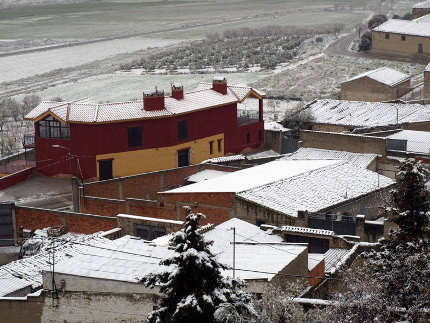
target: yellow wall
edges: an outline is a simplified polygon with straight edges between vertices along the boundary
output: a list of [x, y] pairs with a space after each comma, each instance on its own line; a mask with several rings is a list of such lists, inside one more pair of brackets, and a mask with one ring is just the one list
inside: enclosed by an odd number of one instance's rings
[[[128, 151], [119, 153], [98, 155], [96, 157], [97, 161], [107, 159], [112, 159], [113, 176], [116, 177], [128, 176], [148, 172], [174, 168], [178, 167], [177, 151], [183, 149], [189, 148], [190, 152], [189, 161], [191, 165], [200, 163], [206, 159], [220, 157], [224, 156], [224, 134], [219, 134], [214, 136], [208, 137], [174, 146], [152, 149]], [[213, 155], [209, 152], [209, 141], [214, 141], [213, 146]], [[218, 139], [222, 139], [221, 152], [218, 152]], [[97, 175], [99, 178], [99, 170], [97, 166]]]

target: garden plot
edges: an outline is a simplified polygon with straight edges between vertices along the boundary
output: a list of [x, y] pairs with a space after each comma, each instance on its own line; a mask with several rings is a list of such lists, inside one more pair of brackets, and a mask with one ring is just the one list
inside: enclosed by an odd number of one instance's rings
[[38, 74], [46, 73], [57, 69], [73, 67], [121, 54], [125, 54], [148, 48], [166, 46], [180, 42], [180, 40], [131, 38], [129, 39], [114, 40], [107, 42], [50, 50], [41, 52], [18, 55], [6, 57], [0, 57], [0, 64], [2, 67], [2, 72], [0, 75], [0, 82], [9, 82], [32, 76]]

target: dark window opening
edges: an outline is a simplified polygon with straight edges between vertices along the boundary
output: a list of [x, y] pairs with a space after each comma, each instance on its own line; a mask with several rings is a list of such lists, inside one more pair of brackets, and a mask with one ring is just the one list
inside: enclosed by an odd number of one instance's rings
[[69, 139], [70, 137], [70, 125], [68, 124], [63, 124], [52, 116], [49, 116], [44, 119], [38, 122], [39, 130], [39, 137], [46, 138], [52, 138]]
[[329, 241], [328, 239], [316, 238], [304, 236], [300, 236], [287, 234], [286, 237], [286, 241], [292, 243], [307, 243], [308, 245], [308, 252], [311, 253], [318, 253], [323, 254], [329, 250]]
[[263, 140], [262, 139], [262, 130], [259, 130], [259, 141]]
[[210, 148], [209, 146], [210, 153], [212, 156], [213, 152], [213, 143], [215, 142], [211, 141], [209, 143]]
[[418, 44], [418, 53], [421, 54], [423, 53], [423, 45], [422, 44]]
[[182, 167], [189, 166], [189, 149], [184, 149], [186, 150], [182, 150], [178, 151], [178, 167]]
[[389, 39], [390, 37], [390, 36], [387, 32], [385, 35], [385, 39]]
[[147, 225], [141, 225], [135, 224], [134, 227], [134, 235], [141, 238], [145, 240], [153, 240], [166, 234], [166, 229], [163, 227], [159, 227]]
[[178, 122], [178, 140], [180, 141], [188, 139], [188, 120], [182, 120]]
[[402, 35], [401, 38], [402, 41], [405, 41], [406, 40], [406, 36], [404, 35]]
[[103, 161], [99, 161], [99, 177], [101, 181], [104, 180], [112, 179], [113, 177], [112, 160], [107, 160]]
[[308, 128], [308, 130], [312, 130], [313, 126], [311, 125], [309, 125]]
[[266, 223], [266, 221], [262, 220], [256, 220], [256, 225], [259, 226], [260, 226]]
[[250, 134], [248, 131], [247, 136], [247, 143], [250, 143]]
[[217, 144], [218, 142], [218, 152], [221, 152], [222, 150], [222, 139], [218, 139]]
[[140, 126], [136, 126], [138, 127], [129, 127], [128, 130], [128, 146], [131, 147], [138, 147], [143, 145], [142, 134], [142, 127]]

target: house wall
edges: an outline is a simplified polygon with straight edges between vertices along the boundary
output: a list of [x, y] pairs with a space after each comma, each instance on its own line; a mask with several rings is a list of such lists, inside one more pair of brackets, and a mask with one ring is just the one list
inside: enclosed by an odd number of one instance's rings
[[[308, 277], [308, 282], [310, 286], [316, 286], [324, 279], [325, 275], [325, 264], [323, 259], [321, 262], [310, 271], [309, 270]], [[314, 278], [316, 277], [322, 277], [320, 278]]]
[[388, 85], [378, 82], [368, 77], [361, 77], [361, 78], [345, 82], [341, 84], [341, 100], [358, 101], [376, 102], [383, 101], [387, 101], [397, 99], [410, 90], [410, 79], [397, 85], [392, 87]]
[[346, 151], [358, 153], [367, 153], [378, 154], [386, 157], [386, 139], [384, 138], [365, 136], [351, 135], [323, 132], [302, 130], [300, 133], [300, 138], [301, 142], [299, 146], [304, 147], [327, 149]]
[[[430, 37], [425, 37], [409, 35], [405, 35], [407, 40], [403, 41], [401, 39], [402, 34], [389, 33], [389, 39], [385, 38], [385, 32], [372, 31], [372, 45], [371, 54], [392, 56], [399, 57], [422, 60], [424, 62], [430, 62]], [[418, 44], [423, 44], [423, 54], [418, 54]]]
[[[113, 158], [113, 173], [114, 177], [129, 175], [175, 167], [177, 162], [176, 151], [182, 148], [189, 148], [192, 152], [190, 158], [191, 163], [197, 163], [204, 159], [215, 157], [230, 153], [239, 153], [246, 148], [257, 148], [264, 143], [264, 138], [259, 139], [259, 131], [264, 131], [264, 120], [238, 127], [237, 122], [237, 104], [227, 105], [171, 117], [148, 119], [137, 121], [97, 124], [70, 124], [70, 139], [42, 138], [38, 137], [38, 126], [35, 122], [36, 142], [36, 165], [44, 175], [51, 176], [59, 174], [70, 174], [70, 167], [73, 176], [81, 177], [77, 167], [77, 157], [72, 157], [71, 168], [68, 156], [68, 149], [55, 148], [51, 145], [59, 145], [70, 149], [71, 155], [79, 157], [80, 169], [84, 178], [96, 178], [98, 174], [97, 160], [108, 158]], [[142, 126], [143, 145], [140, 147], [128, 148], [128, 127]], [[188, 119], [188, 140], [178, 142], [178, 121]], [[223, 151], [218, 153], [216, 140], [222, 138]], [[211, 156], [209, 150], [209, 143], [214, 140], [214, 152]], [[250, 132], [250, 143], [247, 143], [247, 132]]]
[[271, 149], [276, 152], [280, 154], [282, 154], [282, 131], [278, 131], [266, 130], [263, 132], [265, 133], [264, 138], [265, 136], [265, 148]]
[[406, 124], [402, 124], [402, 129], [410, 130], [423, 131], [430, 131], [430, 121], [424, 121], [422, 122], [415, 122]]
[[425, 15], [430, 14], [430, 8], [413, 8], [412, 11], [413, 19], [419, 18]]
[[155, 219], [150, 219], [140, 218], [137, 216], [132, 216], [128, 217], [124, 216], [118, 216], [118, 225], [122, 230], [122, 235], [128, 235], [135, 236], [134, 227], [136, 225], [142, 225], [156, 227], [165, 228], [167, 234], [179, 231], [184, 228], [184, 223], [178, 223], [162, 221], [158, 221]]
[[[309, 275], [308, 268], [308, 249], [304, 247], [304, 250], [295, 257], [287, 266], [283, 268], [277, 276], [276, 274], [271, 281], [271, 283], [276, 284], [281, 284], [286, 281], [294, 282], [299, 281], [303, 282], [305, 284], [307, 281], [306, 277]], [[285, 275], [292, 275], [289, 277]]]
[[227, 172], [232, 172], [238, 169], [234, 167], [222, 166], [207, 164], [202, 164], [153, 172], [115, 179], [84, 184], [84, 189], [80, 191], [80, 196], [84, 196], [100, 197], [114, 199], [134, 198], [139, 199], [157, 199], [158, 193], [164, 191], [179, 187], [187, 184], [186, 178], [198, 172], [206, 169], [217, 170]]
[[309, 129], [315, 131], [328, 132], [339, 133], [352, 130], [356, 127], [352, 126], [346, 126], [331, 124], [313, 123], [308, 126], [312, 127]]
[[0, 317], [2, 322], [15, 323], [21, 322], [30, 323], [42, 323], [42, 313], [45, 300], [43, 292], [40, 296], [30, 296], [15, 298], [0, 298]]
[[[104, 216], [88, 214], [69, 212], [51, 210], [28, 207], [15, 206], [16, 224], [17, 228], [23, 227], [25, 229], [35, 230], [58, 225], [65, 225], [70, 232], [87, 234], [91, 234], [100, 231], [107, 231], [117, 227], [117, 222], [116, 218]], [[16, 227], [15, 230], [17, 232]]]
[[301, 217], [294, 217], [283, 214], [259, 205], [255, 203], [248, 201], [242, 199], [236, 196], [234, 199], [234, 207], [235, 217], [255, 225], [258, 225], [262, 223], [279, 227], [284, 225], [304, 227], [307, 227], [307, 220], [305, 216]]
[[157, 304], [153, 295], [126, 293], [128, 294], [110, 293], [67, 292], [61, 292], [58, 299], [55, 302], [55, 306], [52, 305], [52, 299], [46, 298], [43, 308], [42, 322], [47, 323], [67, 322], [67, 323], [96, 322], [114, 323], [121, 322], [147, 322], [146, 317], [153, 308]]
[[424, 72], [424, 79], [423, 94], [423, 98], [425, 99], [429, 99], [430, 97], [430, 70]]

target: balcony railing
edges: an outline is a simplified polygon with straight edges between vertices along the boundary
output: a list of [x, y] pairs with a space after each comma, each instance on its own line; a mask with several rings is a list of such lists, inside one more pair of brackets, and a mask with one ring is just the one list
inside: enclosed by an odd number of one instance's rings
[[33, 134], [25, 134], [23, 138], [23, 146], [27, 148], [34, 148], [35, 146], [35, 135]]
[[237, 118], [238, 126], [241, 126], [257, 122], [259, 122], [260, 118], [259, 111], [257, 110], [249, 110], [237, 109]]

